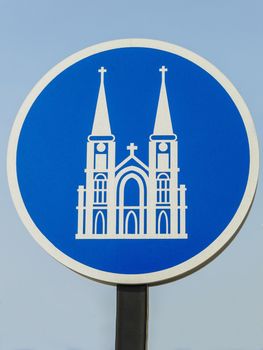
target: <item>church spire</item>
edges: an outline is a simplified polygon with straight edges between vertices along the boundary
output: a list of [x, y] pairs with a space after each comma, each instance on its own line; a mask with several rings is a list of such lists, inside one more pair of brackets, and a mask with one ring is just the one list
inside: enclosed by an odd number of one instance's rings
[[101, 67], [98, 71], [100, 74], [101, 82], [100, 80], [100, 85], [97, 102], [95, 114], [93, 124], [92, 131], [92, 135], [95, 136], [109, 136], [111, 135], [111, 131], [108, 112], [106, 97], [104, 85], [104, 74], [108, 71], [103, 67]]
[[169, 106], [166, 89], [165, 80], [165, 73], [169, 70], [164, 66], [162, 66], [159, 70], [162, 74], [162, 79], [160, 92], [157, 110], [155, 122], [153, 135], [173, 135], [173, 130], [170, 113]]

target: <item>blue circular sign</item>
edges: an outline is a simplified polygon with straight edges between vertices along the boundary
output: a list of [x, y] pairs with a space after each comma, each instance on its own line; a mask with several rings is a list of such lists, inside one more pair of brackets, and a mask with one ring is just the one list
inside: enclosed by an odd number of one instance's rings
[[258, 174], [258, 145], [252, 119], [244, 102], [232, 84], [213, 65], [190, 51], [164, 42], [141, 39], [129, 39], [109, 42], [87, 48], [64, 60], [44, 76], [31, 92], [20, 109], [11, 133], [8, 154], [8, 174], [11, 193], [19, 215], [34, 238], [56, 259], [71, 269], [91, 278], [112, 283], [154, 283], [173, 278], [179, 278], [195, 270], [221, 251], [234, 236], [247, 214], [255, 193]]

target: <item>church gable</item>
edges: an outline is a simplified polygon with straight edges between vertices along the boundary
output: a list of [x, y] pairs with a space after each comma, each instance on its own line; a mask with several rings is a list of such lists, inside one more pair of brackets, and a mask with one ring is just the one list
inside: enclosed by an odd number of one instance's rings
[[138, 167], [143, 169], [148, 172], [148, 168], [140, 159], [135, 156], [135, 151], [139, 150], [138, 149], [138, 145], [137, 147], [134, 143], [130, 143], [128, 147], [127, 145], [127, 149], [130, 153], [130, 155], [121, 162], [116, 168], [116, 172], [117, 172], [125, 167], [130, 166], [138, 166]]

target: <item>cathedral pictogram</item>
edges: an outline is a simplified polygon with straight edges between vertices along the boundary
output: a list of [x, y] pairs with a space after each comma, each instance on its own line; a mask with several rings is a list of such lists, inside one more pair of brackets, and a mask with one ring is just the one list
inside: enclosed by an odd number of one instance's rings
[[101, 79], [93, 125], [91, 133], [88, 137], [87, 148], [86, 185], [78, 187], [78, 225], [76, 239], [168, 239], [187, 239], [186, 226], [186, 186], [178, 183], [178, 144], [177, 137], [174, 133], [172, 123], [166, 89], [165, 76], [168, 69], [164, 66], [160, 67], [161, 76], [161, 86], [153, 133], [149, 137], [148, 166], [135, 155], [138, 148], [134, 143], [130, 143], [127, 147], [129, 154], [119, 165], [115, 163], [115, 137], [111, 132], [110, 120], [107, 105], [104, 83], [104, 75], [107, 71], [103, 66], [99, 70]]

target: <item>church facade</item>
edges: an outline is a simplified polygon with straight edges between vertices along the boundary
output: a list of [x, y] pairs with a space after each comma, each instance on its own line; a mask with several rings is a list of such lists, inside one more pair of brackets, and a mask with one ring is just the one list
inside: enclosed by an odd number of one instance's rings
[[104, 76], [106, 70], [103, 66], [99, 70], [101, 79], [92, 131], [88, 138], [87, 146], [86, 183], [78, 187], [78, 203], [77, 208], [78, 218], [76, 239], [146, 239], [150, 238], [157, 239], [187, 239], [186, 226], [186, 186], [178, 183], [178, 144], [177, 137], [174, 133], [170, 113], [165, 81], [166, 69], [163, 65], [160, 69], [161, 75], [161, 86], [153, 133], [149, 136], [148, 165], [141, 161], [136, 154], [138, 148], [133, 142], [127, 146], [128, 156], [119, 164], [115, 164], [115, 146], [117, 141], [111, 131], [104, 84]]

